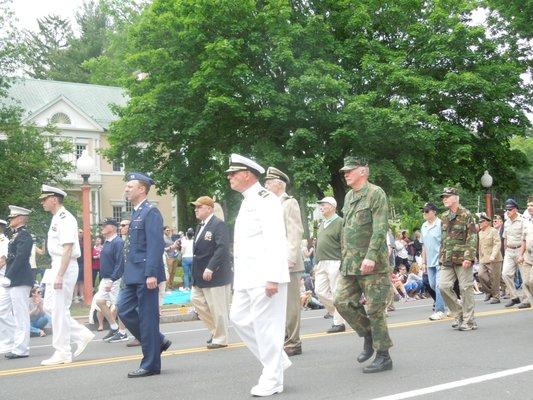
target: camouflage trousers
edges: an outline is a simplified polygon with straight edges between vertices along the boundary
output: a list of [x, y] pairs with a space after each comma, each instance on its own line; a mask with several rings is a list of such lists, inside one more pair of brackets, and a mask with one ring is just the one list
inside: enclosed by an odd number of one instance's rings
[[[373, 347], [377, 350], [387, 350], [393, 345], [389, 335], [386, 321], [385, 310], [390, 297], [390, 288], [391, 286], [389, 274], [372, 274], [370, 275], [357, 275], [339, 276], [335, 297], [335, 306], [340, 314], [346, 321], [357, 333], [361, 337], [366, 337], [371, 336], [373, 341]], [[360, 304], [359, 299], [364, 292], [366, 303], [366, 307]]]

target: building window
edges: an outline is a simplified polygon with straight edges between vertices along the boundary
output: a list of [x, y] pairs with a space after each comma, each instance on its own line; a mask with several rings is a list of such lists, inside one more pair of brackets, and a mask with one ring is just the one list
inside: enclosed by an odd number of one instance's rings
[[113, 214], [113, 219], [118, 222], [120, 222], [122, 219], [123, 207], [121, 206], [112, 206]]
[[126, 201], [125, 209], [126, 213], [131, 213], [133, 209], [132, 203], [130, 201]]
[[64, 113], [60, 112], [55, 114], [48, 120], [52, 124], [71, 125], [71, 121], [68, 115]]
[[87, 146], [86, 144], [76, 144], [75, 148], [75, 152], [76, 160], [77, 160], [81, 157], [84, 150], [86, 150]]
[[118, 172], [122, 171], [123, 169], [122, 163], [114, 161], [112, 164], [112, 167], [113, 171]]

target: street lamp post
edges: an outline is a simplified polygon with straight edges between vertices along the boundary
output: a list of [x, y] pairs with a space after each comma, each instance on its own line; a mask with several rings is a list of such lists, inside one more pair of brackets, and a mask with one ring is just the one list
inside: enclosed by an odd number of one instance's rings
[[76, 165], [78, 174], [82, 176], [83, 182], [81, 186], [82, 194], [82, 213], [83, 227], [84, 281], [84, 298], [85, 304], [90, 305], [92, 302], [93, 291], [92, 272], [92, 258], [90, 221], [89, 198], [90, 190], [89, 177], [92, 172], [94, 172], [94, 159], [89, 155], [87, 150], [83, 150], [81, 157], [78, 158]]
[[493, 183], [493, 179], [487, 170], [486, 169], [481, 179], [481, 184], [486, 190], [485, 196], [486, 208], [486, 213], [491, 219], [493, 215], [492, 204], [491, 188]]

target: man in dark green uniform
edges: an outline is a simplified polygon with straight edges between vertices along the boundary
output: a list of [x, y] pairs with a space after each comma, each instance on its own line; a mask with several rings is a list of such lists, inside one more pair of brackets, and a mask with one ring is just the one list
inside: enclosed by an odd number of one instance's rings
[[[335, 305], [340, 314], [364, 341], [364, 348], [356, 360], [361, 363], [371, 358], [376, 348], [377, 354], [372, 363], [363, 369], [363, 373], [373, 373], [392, 369], [392, 361], [388, 352], [393, 343], [389, 336], [385, 314], [390, 288], [388, 253], [386, 239], [388, 228], [388, 207], [386, 195], [382, 188], [368, 182], [369, 169], [366, 160], [350, 156], [344, 159], [344, 166], [341, 171], [351, 189], [346, 195], [343, 208], [344, 222], [341, 240], [342, 254], [340, 273], [335, 299]], [[366, 308], [358, 301], [364, 292], [366, 300]]]

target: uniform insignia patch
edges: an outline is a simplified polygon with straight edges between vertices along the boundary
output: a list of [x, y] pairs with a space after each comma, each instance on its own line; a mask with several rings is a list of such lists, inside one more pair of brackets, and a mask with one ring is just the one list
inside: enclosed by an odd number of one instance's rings
[[211, 241], [212, 239], [212, 232], [210, 231], [206, 231], [204, 239], [207, 241]]
[[270, 192], [266, 190], [262, 190], [258, 192], [259, 195], [264, 198], [268, 197], [270, 194]]

